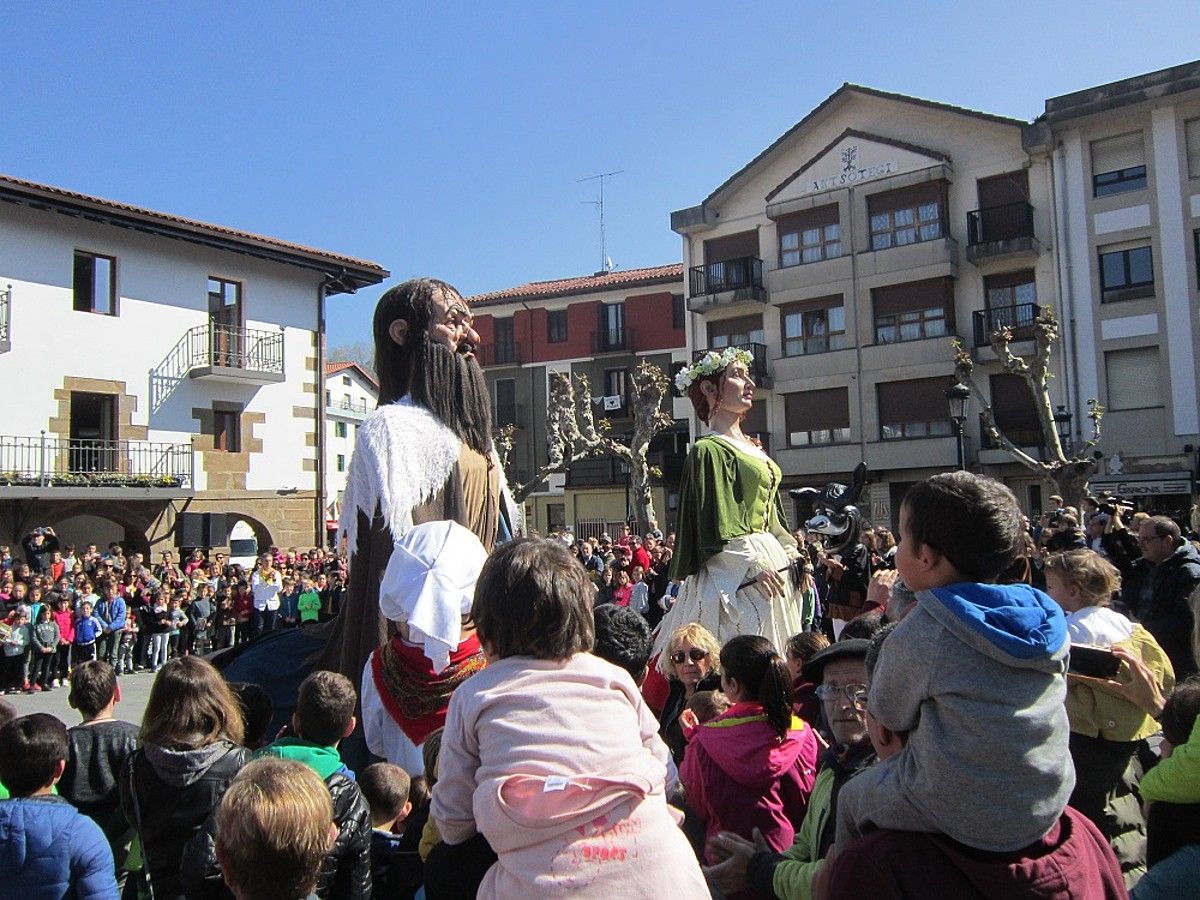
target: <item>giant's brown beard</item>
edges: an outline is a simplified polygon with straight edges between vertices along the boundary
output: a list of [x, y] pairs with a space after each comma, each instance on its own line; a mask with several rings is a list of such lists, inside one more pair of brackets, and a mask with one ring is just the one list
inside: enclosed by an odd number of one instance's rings
[[482, 370], [474, 356], [452, 351], [446, 345], [425, 340], [420, 342], [412, 356], [410, 391], [413, 400], [426, 407], [464, 443], [487, 458], [492, 453], [492, 434], [490, 398]]

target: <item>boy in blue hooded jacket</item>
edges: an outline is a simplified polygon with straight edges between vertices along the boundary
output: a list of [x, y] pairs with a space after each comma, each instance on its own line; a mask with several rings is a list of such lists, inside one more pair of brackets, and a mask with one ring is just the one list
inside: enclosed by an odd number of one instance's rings
[[1062, 815], [1075, 781], [1068, 748], [1069, 728], [1065, 707], [1068, 642], [1064, 614], [1051, 598], [1028, 585], [993, 583], [1012, 563], [1022, 543], [1023, 517], [1012, 491], [998, 482], [965, 472], [939, 474], [911, 488], [902, 506], [896, 565], [901, 579], [918, 600], [882, 646], [866, 704], [874, 718], [894, 733], [908, 735], [904, 750], [847, 783], [839, 797], [838, 843], [874, 828], [942, 833], [972, 848], [996, 852], [1013, 852], [1040, 840]]

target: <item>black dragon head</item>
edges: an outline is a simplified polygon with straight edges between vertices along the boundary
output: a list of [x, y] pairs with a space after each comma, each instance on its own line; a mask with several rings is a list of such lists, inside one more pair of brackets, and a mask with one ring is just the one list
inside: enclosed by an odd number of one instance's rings
[[804, 524], [807, 530], [821, 534], [827, 539], [827, 550], [834, 553], [840, 552], [858, 543], [862, 522], [862, 516], [856, 504], [866, 483], [867, 469], [865, 462], [860, 462], [853, 474], [852, 484], [848, 487], [839, 483], [830, 483], [820, 490], [808, 487], [790, 490], [790, 495], [795, 498], [812, 498], [814, 515]]

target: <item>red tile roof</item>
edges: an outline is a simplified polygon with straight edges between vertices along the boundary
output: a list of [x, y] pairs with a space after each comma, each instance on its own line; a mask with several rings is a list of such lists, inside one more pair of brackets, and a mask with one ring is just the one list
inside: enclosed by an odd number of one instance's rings
[[663, 266], [610, 272], [585, 276], [527, 283], [516, 287], [480, 294], [467, 298], [472, 308], [525, 299], [541, 299], [670, 282], [682, 282], [683, 266], [680, 262]]
[[349, 361], [328, 362], [325, 366], [325, 374], [326, 378], [339, 373], [348, 369], [354, 369], [374, 386], [378, 388], [378, 381], [373, 375], [357, 362]]
[[377, 263], [245, 231], [191, 219], [0, 174], [0, 197], [36, 208], [52, 208], [75, 215], [200, 243], [232, 245], [234, 249], [277, 261], [345, 274], [347, 280], [341, 289], [348, 290], [380, 282], [391, 274]]

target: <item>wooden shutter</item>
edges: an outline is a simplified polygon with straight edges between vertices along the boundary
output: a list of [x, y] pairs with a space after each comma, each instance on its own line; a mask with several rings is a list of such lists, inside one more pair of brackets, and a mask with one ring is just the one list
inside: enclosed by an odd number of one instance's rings
[[799, 212], [788, 214], [777, 219], [777, 229], [780, 234], [795, 232], [800, 232], [806, 229], [822, 227], [839, 223], [839, 205], [835, 203]]
[[757, 229], [704, 241], [704, 263], [712, 263], [748, 257], [759, 257], [758, 233]]
[[942, 204], [946, 183], [940, 179], [921, 183], [907, 187], [868, 196], [869, 213], [872, 215], [915, 207], [921, 204], [936, 202]]

